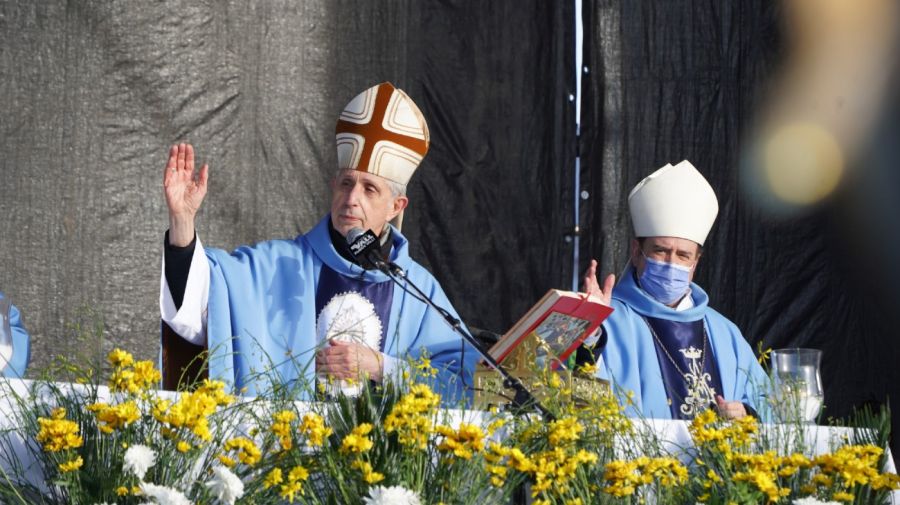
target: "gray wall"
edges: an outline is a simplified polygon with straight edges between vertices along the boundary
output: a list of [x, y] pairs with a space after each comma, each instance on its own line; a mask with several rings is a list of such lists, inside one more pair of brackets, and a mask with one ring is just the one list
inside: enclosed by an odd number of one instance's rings
[[[161, 246], [168, 219], [161, 184], [168, 145], [181, 140], [194, 143], [200, 160], [210, 162], [210, 191], [198, 218], [198, 231], [205, 244], [227, 248], [268, 238], [291, 237], [310, 228], [328, 210], [327, 181], [334, 165], [333, 128], [338, 111], [358, 91], [387, 79], [409, 92], [422, 107], [432, 127], [433, 148], [409, 189], [413, 202], [404, 227], [414, 244], [413, 256], [426, 264], [442, 265], [436, 273], [467, 322], [501, 331], [541, 294], [570, 276], [561, 263], [565, 207], [568, 161], [558, 159], [573, 121], [566, 117], [571, 45], [558, 27], [571, 22], [568, 4], [536, 1], [423, 3], [414, 1], [355, 2], [326, 0], [288, 1], [0, 1], [0, 287], [20, 309], [33, 339], [32, 373], [57, 353], [82, 361], [119, 345], [149, 359], [158, 353], [158, 298]], [[490, 256], [490, 265], [520, 265], [521, 275], [499, 268], [479, 269], [481, 254]], [[103, 341], [77, 339], [100, 321], [105, 329]], [[550, 237], [538, 248], [518, 257], [532, 234]], [[510, 190], [508, 173], [526, 174], [520, 192]], [[489, 213], [501, 216], [491, 223], [478, 217]], [[519, 295], [495, 301], [501, 291]]]

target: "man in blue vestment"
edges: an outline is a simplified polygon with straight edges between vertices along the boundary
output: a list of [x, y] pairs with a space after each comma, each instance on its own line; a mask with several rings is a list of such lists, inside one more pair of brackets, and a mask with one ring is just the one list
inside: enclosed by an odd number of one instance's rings
[[1, 291], [0, 298], [4, 304], [8, 304], [8, 312], [0, 316], [8, 317], [8, 321], [1, 321], [4, 325], [8, 322], [9, 328], [0, 328], [0, 331], [10, 331], [10, 343], [0, 342], [0, 364], [3, 376], [7, 378], [23, 378], [30, 359], [30, 337], [22, 322], [18, 309], [12, 305]]
[[[435, 383], [448, 401], [464, 398], [477, 355], [436, 313], [366, 261], [360, 262], [351, 252], [346, 238], [351, 229], [370, 230], [378, 236], [381, 255], [405, 271], [406, 277], [453, 315], [457, 316], [436, 279], [410, 257], [407, 240], [391, 222], [398, 222], [408, 202], [404, 187], [428, 150], [428, 127], [419, 109], [405, 93], [384, 82], [359, 94], [342, 111], [336, 127], [338, 170], [331, 183], [331, 211], [311, 231], [292, 240], [274, 240], [239, 248], [231, 253], [203, 247], [194, 230], [194, 218], [207, 190], [208, 165], [195, 172], [193, 146], [183, 144], [172, 147], [165, 171], [164, 184], [170, 220], [166, 241], [160, 305], [164, 324], [163, 357], [167, 388], [177, 383], [186, 358], [208, 349], [208, 374], [250, 394], [259, 394], [276, 384], [297, 385], [300, 395], [319, 379], [335, 391], [356, 394], [362, 381], [380, 382], [397, 374], [406, 358], [428, 356], [433, 367], [439, 370]], [[168, 327], [179, 336], [166, 335]]]
[[765, 406], [760, 394], [767, 379], [751, 348], [735, 325], [710, 307], [707, 293], [692, 280], [702, 253], [702, 247], [717, 215], [718, 205], [714, 191], [702, 175], [686, 160], [674, 166], [668, 164], [642, 180], [630, 193], [628, 201], [634, 232], [629, 263], [617, 285], [613, 275], [607, 276], [601, 289], [596, 276], [596, 261], [592, 261], [584, 280], [586, 292], [599, 296], [615, 309], [597, 334], [585, 343], [601, 353], [597, 361], [599, 377], [611, 381], [623, 397], [630, 394], [629, 413], [650, 418], [689, 419], [714, 404], [725, 417], [740, 418]]

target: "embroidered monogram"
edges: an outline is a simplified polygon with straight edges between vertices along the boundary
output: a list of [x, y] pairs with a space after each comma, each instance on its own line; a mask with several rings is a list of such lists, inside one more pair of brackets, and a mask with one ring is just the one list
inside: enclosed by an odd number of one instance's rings
[[[676, 367], [682, 374], [686, 382], [688, 394], [684, 402], [679, 408], [683, 415], [692, 417], [715, 402], [716, 390], [710, 385], [711, 375], [704, 371], [704, 351], [691, 346], [687, 349], [678, 350], [689, 360], [689, 370], [686, 374]], [[704, 334], [704, 348], [706, 342]]]
[[673, 358], [666, 347], [662, 342], [651, 324], [647, 321], [648, 326], [658, 346], [663, 352], [685, 382], [687, 394], [682, 403], [678, 406], [681, 414], [689, 418], [695, 416], [710, 405], [715, 402], [716, 390], [711, 384], [712, 380], [711, 374], [705, 371], [705, 362], [707, 353], [708, 337], [705, 326], [703, 326], [703, 350], [690, 345], [687, 349], [679, 349], [680, 353], [688, 360], [688, 371], [683, 370]]

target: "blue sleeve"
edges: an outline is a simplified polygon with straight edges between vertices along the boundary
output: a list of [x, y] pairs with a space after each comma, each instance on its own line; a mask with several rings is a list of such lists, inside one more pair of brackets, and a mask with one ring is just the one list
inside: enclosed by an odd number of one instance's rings
[[9, 365], [3, 370], [3, 376], [7, 378], [20, 378], [24, 377], [27, 366], [30, 361], [30, 337], [27, 331], [22, 324], [20, 314], [16, 306], [10, 305], [10, 327], [12, 332], [13, 350], [13, 355]]
[[770, 387], [770, 380], [760, 364], [751, 347], [744, 341], [744, 346], [739, 361], [739, 368], [743, 373], [745, 377], [745, 382], [743, 388], [743, 397], [738, 399], [740, 401], [751, 406], [756, 412], [759, 419], [764, 422], [772, 422], [771, 410], [768, 400], [768, 394]]

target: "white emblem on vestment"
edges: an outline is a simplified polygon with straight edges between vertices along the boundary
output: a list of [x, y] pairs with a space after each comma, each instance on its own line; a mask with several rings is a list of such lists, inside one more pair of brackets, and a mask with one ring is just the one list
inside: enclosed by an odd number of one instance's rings
[[[325, 306], [318, 316], [316, 326], [318, 342], [326, 347], [333, 340], [356, 343], [370, 348], [379, 353], [382, 333], [382, 323], [372, 302], [357, 292], [352, 291], [335, 295]], [[326, 392], [330, 395], [335, 395], [340, 392], [348, 396], [356, 396], [361, 393], [363, 386], [360, 381], [330, 380], [320, 374], [320, 379], [326, 382]]]

